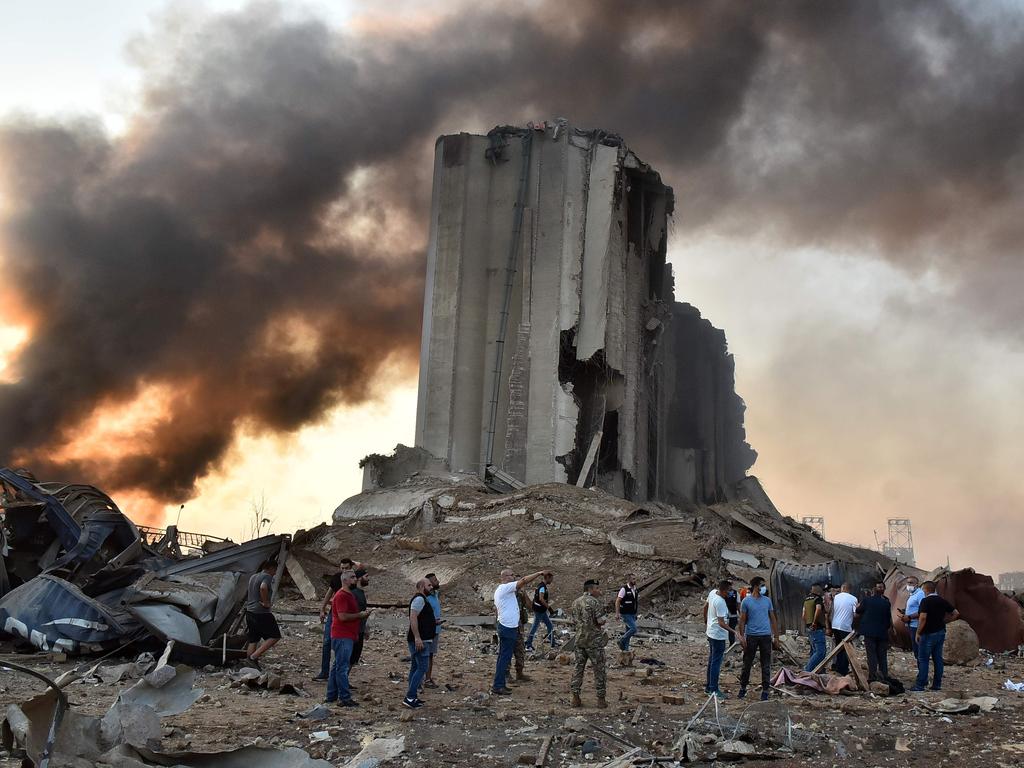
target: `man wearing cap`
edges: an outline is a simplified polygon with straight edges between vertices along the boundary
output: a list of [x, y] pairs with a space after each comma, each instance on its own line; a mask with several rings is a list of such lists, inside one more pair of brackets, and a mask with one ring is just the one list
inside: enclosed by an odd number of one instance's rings
[[505, 568], [501, 571], [500, 582], [495, 590], [493, 598], [497, 613], [496, 629], [499, 641], [499, 650], [491, 692], [496, 695], [510, 695], [511, 691], [506, 686], [507, 672], [512, 658], [519, 633], [520, 619], [520, 609], [516, 591], [543, 575], [544, 571], [537, 572], [516, 581], [512, 569]]
[[576, 629], [574, 659], [574, 670], [570, 687], [572, 695], [572, 707], [582, 707], [580, 696], [586, 664], [590, 661], [593, 667], [598, 708], [606, 708], [606, 675], [604, 649], [608, 640], [604, 628], [605, 620], [603, 607], [598, 598], [601, 594], [598, 580], [588, 578], [584, 583], [584, 594], [574, 601], [571, 608], [571, 613]]

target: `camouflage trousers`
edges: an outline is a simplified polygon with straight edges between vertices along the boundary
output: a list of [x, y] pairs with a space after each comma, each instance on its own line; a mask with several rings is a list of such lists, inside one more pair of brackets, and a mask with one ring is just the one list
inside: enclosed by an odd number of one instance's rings
[[605, 697], [607, 684], [604, 647], [595, 647], [583, 648], [577, 647], [574, 652], [574, 669], [570, 687], [572, 693], [577, 694], [581, 692], [585, 668], [589, 659], [594, 673], [596, 694], [600, 697]]
[[519, 676], [523, 673], [525, 664], [525, 645], [523, 628], [521, 624], [517, 632], [517, 637], [513, 652], [515, 668]]
[[[525, 664], [525, 650], [524, 633], [521, 625], [517, 631], [517, 636], [513, 651], [514, 664], [517, 675], [523, 675]], [[512, 665], [510, 661], [508, 674], [511, 675]]]

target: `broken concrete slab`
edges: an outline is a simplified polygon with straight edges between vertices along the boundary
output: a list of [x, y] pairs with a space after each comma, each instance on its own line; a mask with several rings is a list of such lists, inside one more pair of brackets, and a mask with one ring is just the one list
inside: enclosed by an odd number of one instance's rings
[[364, 747], [359, 753], [344, 764], [343, 768], [375, 768], [379, 763], [396, 758], [405, 751], [405, 736], [399, 736], [394, 738], [376, 738]]
[[204, 691], [193, 687], [196, 673], [192, 668], [183, 665], [176, 667], [167, 667], [175, 672], [173, 677], [158, 688], [146, 679], [140, 680], [130, 688], [120, 693], [117, 700], [129, 705], [148, 706], [161, 716], [175, 715], [184, 712], [203, 695]]

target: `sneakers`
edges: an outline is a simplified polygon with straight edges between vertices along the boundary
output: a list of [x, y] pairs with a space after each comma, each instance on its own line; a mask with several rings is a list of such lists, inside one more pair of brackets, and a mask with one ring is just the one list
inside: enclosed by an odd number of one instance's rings
[[768, 701], [770, 698], [770, 694], [768, 691], [764, 691], [761, 693], [760, 700], [763, 701]]
[[492, 688], [491, 691], [492, 694], [495, 695], [507, 696], [513, 693], [507, 688]]
[[720, 701], [728, 699], [727, 695], [719, 691], [709, 694], [714, 696]]
[[423, 706], [423, 702], [416, 698], [412, 699], [404, 698], [402, 702], [402, 705], [409, 709], [417, 709]]
[[582, 707], [581, 699], [579, 694], [573, 692], [572, 696], [571, 705], [574, 708], [578, 708]]
[[342, 700], [338, 702], [339, 706], [348, 708], [349, 707], [357, 707], [360, 705], [352, 699]]
[[431, 680], [425, 680], [422, 687], [429, 689], [434, 689], [438, 687], [435, 681]]
[[738, 692], [737, 697], [737, 698], [741, 699], [745, 698], [747, 691], [746, 687], [741, 687]]
[[310, 679], [314, 682], [324, 682], [328, 681], [329, 678], [325, 676], [317, 676]]
[[262, 672], [262, 667], [257, 659], [251, 657], [247, 657], [245, 661], [246, 665], [256, 669]]

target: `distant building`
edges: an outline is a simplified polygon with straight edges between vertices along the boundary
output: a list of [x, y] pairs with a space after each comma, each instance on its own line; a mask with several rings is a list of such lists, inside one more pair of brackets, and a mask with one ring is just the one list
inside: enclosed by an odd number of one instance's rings
[[1024, 571], [1019, 571], [1000, 574], [997, 585], [999, 589], [1003, 591], [1024, 592]]
[[485, 136], [464, 134], [441, 136], [436, 145], [415, 444], [447, 462], [451, 470], [485, 475], [496, 471], [528, 484], [557, 481], [598, 487], [627, 499], [714, 502], [744, 476], [757, 456], [744, 439], [744, 403], [734, 390], [734, 369], [723, 332], [702, 318], [695, 307], [674, 301], [672, 268], [666, 261], [668, 222], [674, 203], [673, 191], [613, 133], [579, 130], [560, 120], [526, 128], [498, 127]]

